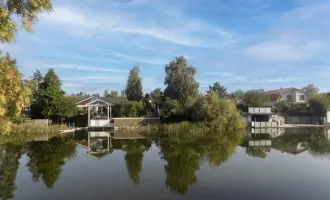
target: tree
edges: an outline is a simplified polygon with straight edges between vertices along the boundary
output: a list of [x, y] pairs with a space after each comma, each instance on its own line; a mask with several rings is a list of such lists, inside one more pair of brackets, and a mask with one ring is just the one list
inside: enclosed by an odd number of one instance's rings
[[43, 76], [39, 70], [36, 70], [31, 78], [30, 82], [31, 96], [31, 102], [30, 113], [32, 118], [42, 118], [42, 107], [39, 101], [38, 100], [38, 96], [40, 92], [40, 86], [42, 83], [44, 78], [43, 77]]
[[310, 97], [310, 96], [318, 93], [319, 91], [319, 89], [313, 84], [309, 84], [305, 87], [301, 89], [306, 92], [308, 97]]
[[111, 91], [110, 92], [110, 97], [118, 97], [118, 92], [113, 90]]
[[227, 96], [228, 95], [227, 90], [224, 86], [220, 85], [220, 83], [218, 82], [216, 82], [212, 85], [214, 86], [209, 86], [209, 90], [208, 93], [210, 93], [212, 91], [219, 95], [220, 98], [223, 98]]
[[329, 97], [326, 95], [319, 94], [315, 94], [309, 97], [309, 104], [313, 111], [319, 114], [325, 114], [328, 109], [330, 109], [330, 97]]
[[0, 53], [0, 133], [10, 133], [10, 124], [5, 118], [19, 115], [21, 111], [24, 106], [29, 106], [30, 100], [30, 91], [28, 87], [24, 83], [21, 75], [18, 70], [16, 65], [16, 61], [9, 56], [9, 54], [3, 57], [2, 57]]
[[16, 31], [18, 30], [18, 26], [14, 21], [13, 17], [17, 17], [21, 19], [22, 28], [29, 32], [33, 31], [31, 26], [37, 21], [37, 14], [44, 12], [50, 12], [52, 9], [51, 1], [49, 0], [5, 0], [6, 1], [1, 0], [0, 3], [0, 41], [4, 43], [7, 42], [11, 42], [14, 40]]
[[266, 92], [262, 89], [258, 89], [260, 90], [250, 90], [244, 93], [242, 101], [243, 105], [251, 107], [263, 107], [268, 105], [269, 101], [269, 97]]
[[196, 99], [198, 95], [198, 89], [199, 85], [194, 78], [197, 70], [193, 67], [188, 65], [187, 61], [182, 55], [181, 57], [177, 57], [172, 61], [166, 65], [165, 69], [166, 75], [164, 84], [167, 86], [164, 92], [164, 96], [169, 98], [178, 100], [183, 107], [188, 107], [193, 104]]
[[109, 95], [109, 91], [107, 90], [105, 90], [104, 95], [104, 97], [108, 97]]
[[233, 98], [237, 101], [237, 103], [241, 101], [242, 101], [244, 94], [245, 93], [241, 90], [236, 90], [238, 91], [232, 92], [230, 96]]
[[143, 97], [143, 93], [141, 77], [139, 75], [139, 71], [140, 73], [139, 67], [136, 65], [130, 70], [128, 79], [126, 84], [126, 88], [125, 92], [129, 101], [141, 101]]
[[153, 90], [150, 94], [150, 99], [151, 99], [153, 104], [158, 105], [161, 103], [162, 99], [163, 93], [161, 89], [162, 88], [157, 88]]
[[59, 78], [53, 69], [49, 69], [45, 76], [44, 81], [40, 86], [40, 89], [39, 100], [43, 110], [42, 111], [43, 116], [48, 118], [56, 114], [59, 114], [62, 106], [62, 100], [64, 97], [64, 91], [61, 90], [61, 82]]

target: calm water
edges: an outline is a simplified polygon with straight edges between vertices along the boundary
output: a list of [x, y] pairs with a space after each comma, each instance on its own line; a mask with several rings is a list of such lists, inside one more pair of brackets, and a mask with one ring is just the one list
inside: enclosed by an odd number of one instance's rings
[[330, 143], [327, 138], [330, 134], [330, 130], [320, 129], [276, 129], [274, 130], [249, 130], [243, 143], [233, 148], [222, 145], [218, 148], [200, 143], [191, 143], [187, 145], [172, 144], [169, 140], [156, 138], [144, 139], [124, 139], [138, 137], [138, 135], [128, 135], [118, 133], [94, 132], [81, 132], [50, 139], [44, 138], [23, 145], [8, 144], [1, 146], [0, 163], [0, 199], [48, 200], [55, 199], [185, 199], [293, 199], [330, 199]]

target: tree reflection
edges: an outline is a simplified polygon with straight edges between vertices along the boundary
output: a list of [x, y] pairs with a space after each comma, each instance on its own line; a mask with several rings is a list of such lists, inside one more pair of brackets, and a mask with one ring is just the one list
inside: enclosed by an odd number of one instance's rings
[[126, 152], [125, 158], [126, 166], [129, 176], [133, 183], [137, 185], [140, 183], [140, 174], [142, 171], [143, 154], [150, 149], [152, 142], [151, 140], [147, 139], [141, 139], [139, 140], [114, 140], [113, 144], [113, 148], [117, 149], [121, 149], [122, 151]]
[[[206, 161], [212, 166], [219, 166], [229, 158], [234, 152], [237, 146], [241, 143], [244, 136], [242, 132], [234, 133], [227, 128], [227, 131], [221, 130], [223, 131], [214, 132], [206, 129], [204, 133], [196, 135], [192, 140], [191, 133], [173, 134], [161, 139], [159, 145], [163, 159], [167, 161], [165, 168], [166, 176], [165, 185], [178, 194], [185, 195], [189, 187], [197, 182], [196, 172], [200, 169], [201, 164]], [[184, 138], [186, 134], [188, 138]]]
[[27, 165], [29, 168], [29, 170], [32, 174], [32, 179], [36, 183], [41, 177], [45, 184], [48, 188], [52, 188], [55, 183], [60, 176], [62, 170], [61, 167], [65, 162], [65, 159], [70, 159], [74, 157], [76, 153], [76, 145], [74, 141], [66, 138], [62, 138], [56, 137], [58, 138], [53, 138], [47, 142], [30, 142], [30, 149], [28, 153], [30, 159]]
[[13, 193], [16, 188], [15, 181], [19, 164], [19, 160], [21, 156], [20, 149], [21, 151], [21, 146], [20, 146], [8, 144], [0, 146], [0, 199], [4, 200], [13, 198]]
[[311, 155], [317, 157], [329, 157], [330, 155], [330, 140], [327, 138], [323, 136], [317, 135], [312, 135], [310, 140], [309, 153]]
[[263, 159], [266, 158], [268, 152], [269, 153], [271, 150], [271, 148], [267, 146], [249, 146], [251, 147], [246, 147], [246, 151], [245, 151], [247, 155], [252, 157], [261, 158]]

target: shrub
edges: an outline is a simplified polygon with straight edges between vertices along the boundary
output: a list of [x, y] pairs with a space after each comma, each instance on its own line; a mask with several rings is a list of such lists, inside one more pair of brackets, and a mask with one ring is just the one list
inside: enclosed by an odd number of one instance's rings
[[11, 122], [17, 124], [21, 124], [25, 122], [25, 118], [21, 116], [12, 116], [10, 119]]
[[182, 121], [182, 120], [184, 117], [184, 110], [181, 105], [179, 101], [174, 99], [166, 98], [164, 102], [162, 104], [160, 114], [162, 120], [165, 121]]
[[291, 101], [280, 101], [275, 104], [275, 112], [286, 113], [298, 113], [302, 111], [306, 111], [307, 105], [308, 104], [297, 104]]
[[144, 102], [131, 101], [127, 101], [129, 102], [124, 102], [117, 104], [113, 107], [113, 115], [116, 117], [138, 117], [143, 115], [144, 108], [143, 103]]
[[329, 97], [325, 95], [319, 94], [314, 94], [316, 95], [312, 95], [309, 99], [309, 102], [310, 106], [314, 112], [318, 113], [319, 114], [325, 114], [325, 113], [329, 108], [330, 110], [330, 97]]

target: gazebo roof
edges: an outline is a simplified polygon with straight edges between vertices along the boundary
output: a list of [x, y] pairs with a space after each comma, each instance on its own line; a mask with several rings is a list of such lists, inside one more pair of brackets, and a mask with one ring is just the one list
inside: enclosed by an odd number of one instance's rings
[[92, 96], [91, 97], [84, 99], [76, 103], [77, 106], [79, 107], [83, 107], [98, 106], [98, 107], [105, 106], [112, 106], [112, 103], [98, 97]]

